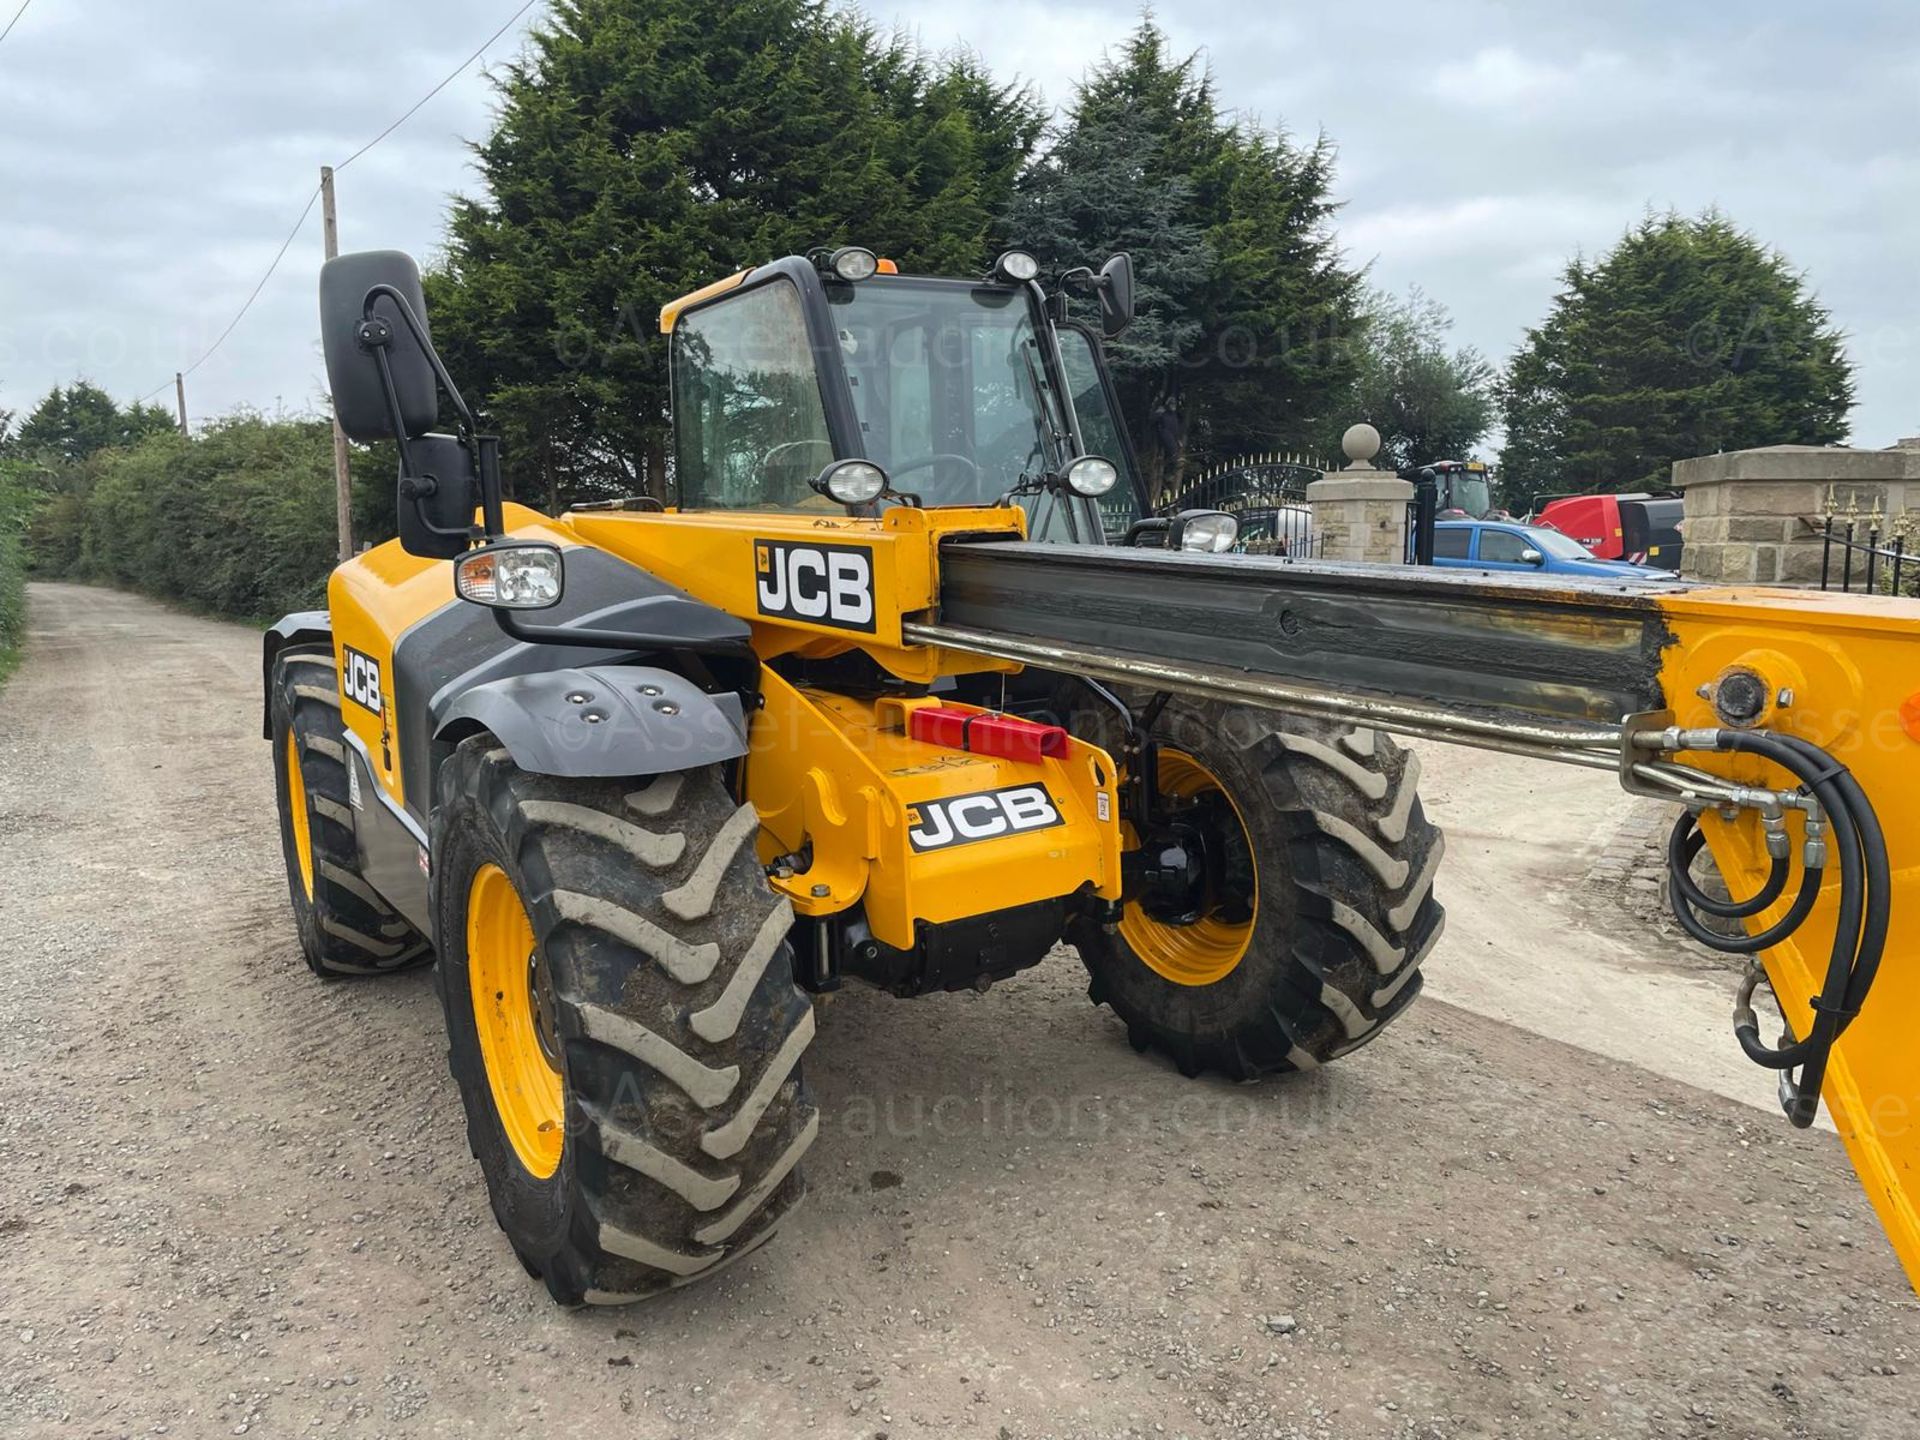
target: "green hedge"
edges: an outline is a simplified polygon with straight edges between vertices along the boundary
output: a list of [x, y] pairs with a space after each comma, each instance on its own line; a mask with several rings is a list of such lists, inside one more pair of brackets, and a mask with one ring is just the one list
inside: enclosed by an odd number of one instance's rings
[[26, 528], [30, 511], [29, 496], [15, 469], [0, 461], [0, 680], [10, 672], [17, 658], [25, 627]]
[[[166, 432], [65, 468], [56, 478], [30, 529], [35, 572], [90, 580], [144, 592], [237, 619], [264, 621], [293, 610], [324, 607], [326, 578], [335, 562], [336, 534], [330, 424], [240, 415], [212, 423], [191, 440]], [[391, 534], [391, 460], [376, 452], [356, 455], [356, 535], [377, 540]]]

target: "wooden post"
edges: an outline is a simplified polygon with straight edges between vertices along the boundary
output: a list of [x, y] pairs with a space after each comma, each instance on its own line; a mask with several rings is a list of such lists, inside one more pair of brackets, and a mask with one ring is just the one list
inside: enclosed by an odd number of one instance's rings
[[190, 438], [184, 387], [184, 375], [180, 372], [176, 372], [176, 389], [178, 424], [182, 438]]
[[[351, 509], [351, 486], [348, 441], [336, 417], [333, 424], [333, 449], [336, 490], [338, 558], [343, 562], [351, 558], [354, 552]], [[338, 225], [335, 198], [333, 167], [323, 166], [321, 172], [324, 254], [327, 259], [335, 258], [339, 252]]]

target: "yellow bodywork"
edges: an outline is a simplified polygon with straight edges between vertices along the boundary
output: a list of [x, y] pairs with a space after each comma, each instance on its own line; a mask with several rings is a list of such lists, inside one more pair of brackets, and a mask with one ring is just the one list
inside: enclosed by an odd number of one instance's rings
[[[402, 758], [393, 739], [393, 651], [401, 635], [411, 626], [458, 601], [452, 595], [452, 563], [413, 556], [404, 551], [397, 540], [373, 547], [335, 569], [329, 582], [328, 595], [336, 669], [348, 698], [341, 707], [348, 730], [362, 742], [373, 763], [374, 777], [397, 807], [402, 804]], [[507, 529], [518, 537], [547, 539], [560, 544], [579, 543], [563, 526], [523, 506], [508, 504], [504, 516]], [[378, 667], [379, 706], [371, 707], [353, 700], [346, 681], [349, 650], [372, 659]]]
[[[761, 856], [766, 863], [807, 850], [809, 864], [771, 878], [802, 917], [829, 915], [863, 902], [874, 939], [904, 949], [913, 946], [917, 922], [940, 923], [1085, 891], [1118, 900], [1121, 846], [1114, 761], [1096, 746], [1075, 739], [1064, 756], [1028, 763], [922, 743], [904, 733], [909, 702], [870, 702], [793, 686], [769, 669], [762, 671], [762, 706], [751, 715], [742, 790], [762, 817]], [[900, 681], [922, 686], [946, 675], [1018, 669], [1006, 662], [902, 643], [901, 617], [929, 610], [935, 599], [937, 543], [955, 532], [1021, 539], [1025, 514], [1016, 508], [923, 510], [896, 506], [873, 520], [847, 518], [842, 507], [777, 513], [592, 513], [551, 519], [510, 504], [505, 525], [513, 537], [592, 546], [622, 558], [753, 625], [753, 647], [764, 661], [787, 655], [823, 660], [859, 647]], [[379, 712], [348, 700], [342, 712], [374, 763], [376, 781], [401, 806], [404, 758], [391, 737], [393, 649], [404, 630], [453, 603], [449, 563], [415, 558], [390, 541], [338, 567], [329, 589], [336, 655], [345, 686], [350, 651], [369, 657], [380, 667]], [[760, 615], [756, 591], [772, 546], [824, 544], [864, 551], [872, 564], [873, 628], [857, 635], [841, 626]], [[934, 850], [916, 851], [908, 838], [925, 804], [1038, 783], [1058, 809], [1061, 823]]]
[[[1660, 678], [1676, 721], [1685, 727], [1719, 724], [1700, 689], [1733, 668], [1761, 674], [1776, 702], [1759, 723], [1818, 744], [1851, 769], [1874, 806], [1885, 832], [1892, 876], [1892, 920], [1884, 959], [1866, 1007], [1838, 1042], [1822, 1088], [1827, 1107], [1910, 1279], [1920, 1287], [1920, 1216], [1913, 1187], [1920, 1182], [1920, 1056], [1911, 1027], [1920, 1015], [1920, 602], [1824, 592], [1718, 588], [1695, 590], [1660, 598], [1675, 640], [1665, 653]], [[1838, 865], [1830, 865], [1820, 902], [1797, 936], [1762, 957], [1785, 1013], [1803, 1035], [1825, 974], [1838, 908]], [[1710, 814], [1704, 822], [1713, 853], [1735, 896], [1756, 893], [1769, 870], [1760, 827], [1750, 815], [1731, 825]], [[1792, 782], [1757, 756], [1688, 754], [1685, 762], [1744, 782], [1779, 787]], [[1779, 920], [1790, 906], [1790, 893], [1748, 923], [1755, 932]], [[1798, 814], [1789, 821], [1798, 844]]]
[[[812, 844], [808, 868], [773, 880], [803, 917], [835, 913], [863, 901], [874, 938], [899, 948], [912, 946], [916, 921], [939, 923], [1069, 894], [1085, 885], [1106, 899], [1120, 896], [1115, 764], [1101, 749], [1076, 739], [1065, 757], [1026, 764], [923, 743], [904, 733], [907, 704], [797, 688], [769, 669], [762, 672], [763, 706], [752, 718], [743, 789], [762, 818], [761, 856], [770, 863]], [[581, 540], [620, 556], [753, 624], [753, 646], [763, 660], [789, 655], [822, 660], [858, 647], [898, 680], [917, 686], [948, 675], [1018, 668], [981, 657], [902, 643], [902, 618], [930, 610], [937, 596], [937, 552], [942, 536], [965, 533], [1022, 538], [1024, 513], [1013, 507], [989, 509], [892, 507], [876, 519], [850, 518], [836, 504], [817, 512], [576, 515], [565, 522]], [[757, 590], [770, 565], [769, 548], [783, 544], [853, 546], [870, 554], [875, 602], [872, 631], [855, 634], [833, 624], [762, 616]], [[1064, 824], [916, 854], [908, 840], [920, 804], [1032, 783], [1042, 783], [1061, 810]]]

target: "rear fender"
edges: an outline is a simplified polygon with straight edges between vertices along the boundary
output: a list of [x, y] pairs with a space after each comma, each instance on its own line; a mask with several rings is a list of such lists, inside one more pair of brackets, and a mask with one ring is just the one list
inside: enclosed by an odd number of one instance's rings
[[522, 771], [566, 777], [638, 776], [688, 770], [746, 755], [746, 718], [738, 693], [709, 694], [680, 674], [662, 668], [607, 665], [546, 671], [494, 680], [461, 692], [437, 719], [434, 735], [436, 752], [483, 731], [496, 736]]
[[271, 695], [275, 662], [279, 653], [290, 646], [322, 644], [332, 647], [333, 640], [329, 613], [325, 611], [294, 612], [283, 617], [263, 634], [263, 738], [272, 740]]

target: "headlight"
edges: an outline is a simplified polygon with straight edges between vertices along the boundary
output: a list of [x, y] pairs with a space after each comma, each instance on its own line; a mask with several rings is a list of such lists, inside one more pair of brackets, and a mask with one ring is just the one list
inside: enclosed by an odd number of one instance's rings
[[1095, 456], [1083, 456], [1072, 462], [1067, 468], [1064, 478], [1067, 487], [1076, 494], [1086, 498], [1097, 498], [1111, 491], [1120, 478], [1117, 468], [1111, 461]]
[[993, 275], [1004, 282], [1021, 283], [1029, 282], [1038, 276], [1040, 267], [1036, 258], [1029, 253], [1017, 250], [1010, 250], [999, 256], [994, 265]]
[[815, 490], [842, 504], [852, 505], [869, 503], [887, 492], [889, 481], [885, 471], [878, 465], [865, 460], [847, 459], [829, 464], [812, 483]]
[[1215, 511], [1202, 511], [1183, 516], [1178, 545], [1181, 550], [1202, 553], [1223, 553], [1229, 551], [1238, 539], [1238, 522], [1232, 515]]
[[829, 266], [835, 276], [844, 281], [855, 282], [866, 280], [878, 272], [879, 262], [874, 252], [863, 247], [845, 246], [834, 251], [829, 259]]
[[490, 607], [514, 609], [545, 609], [559, 603], [564, 589], [564, 563], [560, 548], [549, 544], [508, 542], [467, 552], [454, 561], [455, 593], [462, 599]]

